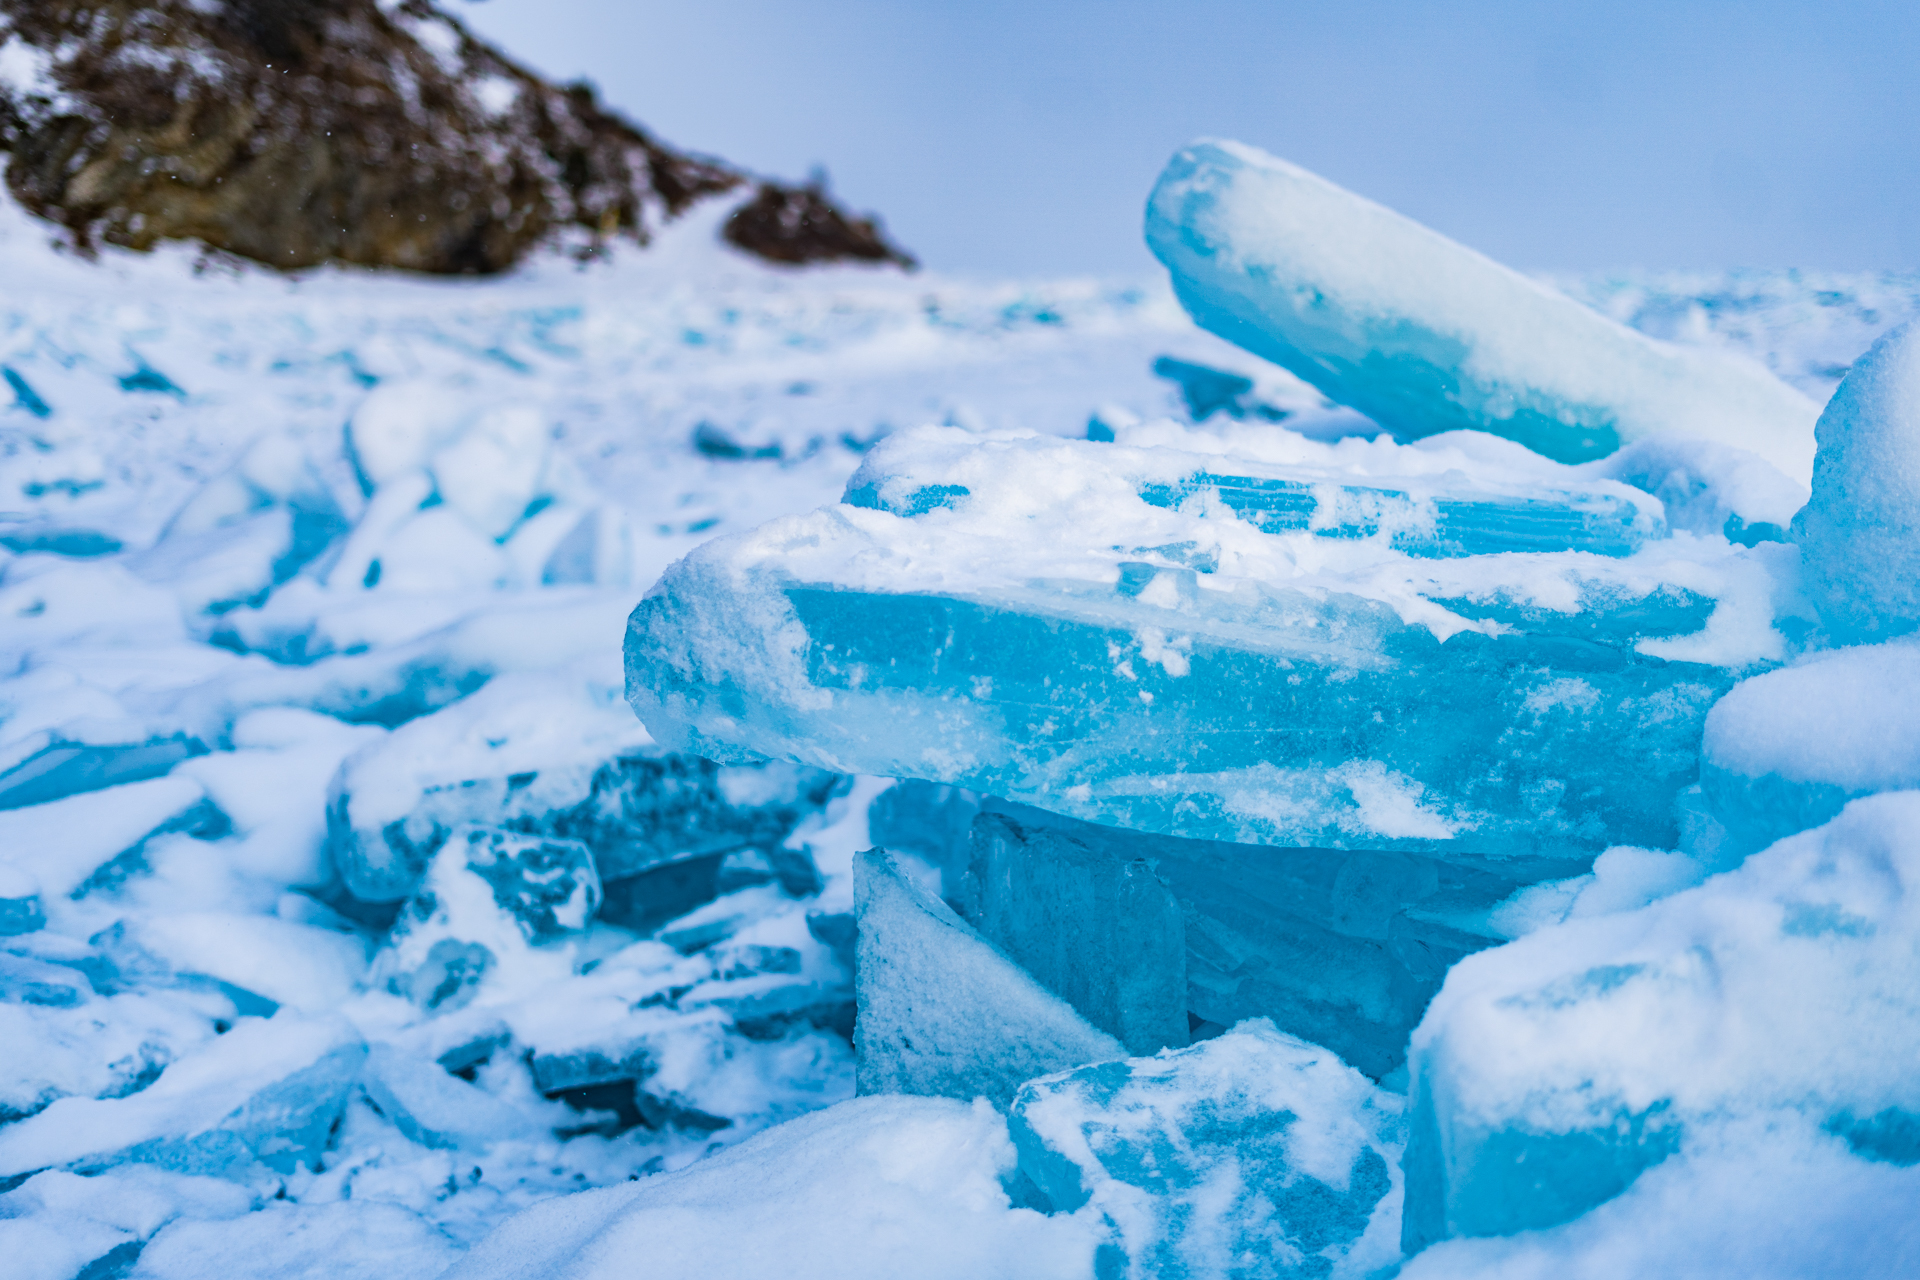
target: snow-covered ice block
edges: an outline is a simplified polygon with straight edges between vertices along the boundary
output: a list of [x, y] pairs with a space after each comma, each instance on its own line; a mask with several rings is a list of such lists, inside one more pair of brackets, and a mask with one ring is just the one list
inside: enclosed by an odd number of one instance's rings
[[1624, 1194], [1562, 1226], [1504, 1236], [1452, 1239], [1428, 1248], [1399, 1269], [1400, 1280], [1617, 1280], [1621, 1277], [1657, 1276], [1701, 1280], [1801, 1280], [1815, 1276], [1901, 1280], [1920, 1269], [1920, 1224], [1909, 1209], [1920, 1194], [1920, 1168], [1857, 1158], [1839, 1140], [1805, 1125], [1773, 1122], [1733, 1128], [1696, 1143], [1643, 1175]]
[[160, 777], [181, 762], [205, 751], [203, 744], [181, 735], [151, 741], [103, 744], [66, 741], [44, 729], [26, 741], [17, 741], [6, 748], [7, 765], [0, 773], [0, 811], [49, 802], [75, 794]]
[[451, 832], [442, 855], [463, 858], [467, 870], [483, 879], [491, 890], [495, 906], [511, 915], [530, 942], [548, 942], [585, 928], [600, 903], [601, 887], [590, 850], [581, 841], [556, 839], [491, 828], [464, 826]]
[[200, 783], [210, 799], [230, 821], [236, 842], [227, 855], [236, 870], [291, 886], [322, 888], [333, 878], [326, 851], [327, 786], [345, 757], [386, 733], [379, 725], [353, 724], [303, 709], [281, 706], [267, 707], [240, 715], [226, 734], [233, 749], [201, 755], [177, 767], [179, 774]]
[[669, 863], [720, 856], [746, 845], [775, 850], [801, 817], [822, 807], [838, 780], [823, 771], [777, 762], [725, 767], [659, 750], [617, 696], [582, 681], [551, 674], [506, 674], [434, 714], [411, 721], [344, 761], [329, 790], [329, 848], [347, 890], [362, 900], [387, 903], [407, 896], [450, 831], [461, 823], [481, 823], [587, 843], [602, 881], [618, 881]]
[[1761, 674], [1738, 684], [1708, 713], [1703, 740], [1702, 786], [1713, 816], [1724, 826], [1731, 843], [1723, 856], [1735, 858], [1832, 819], [1850, 799], [1883, 791], [1920, 787], [1920, 648], [1904, 641], [1812, 653], [1790, 667]]
[[61, 1098], [30, 1117], [0, 1129], [0, 1178], [56, 1167], [85, 1172], [130, 1163], [149, 1163], [180, 1172], [245, 1178], [256, 1163], [284, 1174], [316, 1161], [359, 1073], [366, 1049], [350, 1025], [338, 1017], [315, 1019], [284, 1011], [270, 1019], [245, 1018], [197, 1052], [171, 1064], [147, 1088], [120, 1099]]
[[283, 1005], [319, 1015], [333, 1011], [353, 995], [367, 968], [367, 942], [358, 935], [265, 915], [218, 911], [194, 911], [151, 916], [125, 927], [123, 940], [177, 975], [206, 977]]
[[[0, 999], [11, 1003], [68, 1008], [92, 999], [96, 992], [83, 970], [69, 966], [45, 962], [32, 957], [0, 952]], [[24, 1051], [26, 1046], [16, 1046]]]
[[129, 1273], [153, 1234], [179, 1218], [214, 1224], [238, 1217], [253, 1208], [253, 1196], [244, 1188], [224, 1180], [171, 1173], [148, 1166], [125, 1166], [86, 1177], [55, 1169], [37, 1174], [0, 1198], [0, 1256], [6, 1256], [9, 1280], [100, 1280]]
[[1440, 859], [1399, 852], [1278, 848], [1181, 839], [1116, 830], [992, 800], [973, 824], [969, 866], [947, 892], [967, 919], [1050, 989], [1138, 1053], [1187, 1044], [1189, 1025], [1231, 1026], [1247, 1018], [1269, 1017], [1284, 1031], [1326, 1046], [1377, 1080], [1403, 1066], [1406, 1042], [1451, 965], [1464, 956], [1505, 940], [1492, 917], [1526, 882], [1517, 871], [1556, 884], [1585, 870], [1584, 861]]
[[140, 1255], [136, 1275], [145, 1280], [208, 1280], [212, 1277], [245, 1275], [295, 1280], [430, 1280], [459, 1258], [461, 1251], [447, 1233], [409, 1209], [395, 1204], [358, 1199], [329, 1203], [296, 1205], [272, 1201], [253, 1213], [220, 1222], [187, 1217], [163, 1229]]
[[0, 812], [0, 861], [33, 876], [46, 897], [65, 896], [82, 886], [103, 864], [155, 833], [194, 821], [194, 810], [205, 803], [204, 789], [188, 778], [169, 776], [117, 786]]
[[1378, 1089], [1328, 1050], [1279, 1033], [1266, 1020], [1252, 1020], [1192, 1048], [1086, 1067], [1028, 1082], [1017, 1094], [1008, 1118], [1021, 1169], [1057, 1212], [1092, 1206], [1111, 1231], [1119, 1257], [1103, 1259], [1102, 1275], [1179, 1280], [1186, 1277], [1321, 1277], [1336, 1268], [1360, 1275], [1397, 1259], [1402, 1099]]
[[774, 1273], [797, 1280], [975, 1280], [984, 1276], [1039, 1280], [1091, 1275], [1097, 1234], [1087, 1219], [1012, 1207], [1001, 1181], [1014, 1171], [1015, 1154], [1002, 1119], [989, 1105], [938, 1098], [874, 1097], [852, 1100], [787, 1123], [678, 1172], [546, 1201], [505, 1222], [448, 1272], [446, 1280], [616, 1280], [644, 1258], [647, 1275], [663, 1280], [704, 1280], [732, 1266], [744, 1274]]
[[[1201, 326], [1292, 371], [1333, 398], [1410, 437], [1464, 428], [1496, 432], [1564, 462], [1594, 459], [1636, 439], [1663, 434], [1695, 436], [1755, 452], [1804, 486], [1812, 472], [1816, 405], [1753, 362], [1716, 351], [1670, 346], [1607, 319], [1547, 287], [1296, 166], [1243, 144], [1208, 140], [1185, 147], [1168, 163], [1148, 203], [1147, 242], [1171, 273], [1180, 300]], [[1784, 523], [1790, 510], [1741, 512], [1745, 519]]]
[[10, 936], [34, 932], [45, 925], [45, 914], [40, 895], [38, 878], [14, 863], [0, 863], [0, 936]]
[[1690, 1141], [1724, 1141], [1729, 1126], [1746, 1121], [1823, 1127], [1863, 1158], [1911, 1166], [1920, 1156], [1920, 999], [1920, 792], [1899, 792], [1856, 800], [1828, 825], [1787, 838], [1730, 872], [1636, 911], [1567, 922], [1456, 964], [1414, 1037], [1404, 1245], [1409, 1253], [1448, 1237], [1504, 1235], [1562, 1224], [1611, 1199]]
[[0, 954], [0, 1040], [10, 1051], [0, 1057], [0, 1125], [30, 1115], [63, 1097], [118, 1097], [146, 1089], [170, 1062], [193, 1053], [239, 1012], [235, 1002], [215, 987], [140, 983], [121, 972], [105, 951], [44, 929], [8, 940], [8, 949]]
[[[1199, 434], [1142, 428], [1110, 445], [1022, 436], [985, 439], [939, 427], [898, 434], [875, 449], [848, 487], [879, 506], [840, 505], [707, 543], [671, 568], [631, 615], [626, 645], [629, 700], [662, 745], [715, 758], [779, 757], [841, 771], [954, 784], [1107, 825], [1235, 843], [1467, 853], [1482, 857], [1590, 857], [1612, 844], [1675, 847], [1675, 798], [1696, 780], [1702, 719], [1737, 675], [1779, 661], [1786, 644], [1774, 623], [1775, 571], [1791, 574], [1790, 547], [1737, 547], [1716, 536], [1652, 538], [1627, 557], [1572, 551], [1421, 558], [1396, 549], [1386, 531], [1355, 538], [1259, 529], [1207, 487], [1171, 507], [1147, 501], [1142, 489], [1205, 475], [1323, 474], [1331, 485], [1415, 474], [1449, 486], [1539, 494], [1585, 492], [1643, 513], [1649, 497], [1469, 432], [1408, 446], [1353, 440], [1322, 446], [1277, 429], [1230, 460], [1206, 453]], [[902, 511], [942, 485], [953, 491], [915, 516]]]
[[1091, 1024], [982, 938], [933, 893], [910, 876], [889, 853], [876, 849], [857, 855], [854, 867], [858, 935], [856, 988], [859, 1012], [856, 1024], [857, 1085], [861, 1094], [898, 1093], [969, 1099], [981, 1096], [1005, 1107], [1021, 1083], [1042, 1074], [1085, 1063], [1125, 1057], [1124, 1045]]
[[482, 1147], [498, 1141], [539, 1137], [538, 1126], [510, 1105], [432, 1062], [398, 1051], [386, 1044], [370, 1045], [361, 1085], [374, 1105], [410, 1139], [425, 1146], [441, 1148]]
[[1843, 641], [1883, 639], [1920, 628], [1920, 431], [1920, 326], [1909, 322], [1884, 335], [1852, 367], [1819, 418], [1811, 500], [1794, 521], [1794, 534], [1802, 549], [1807, 588], [1829, 630]]
[[563, 975], [571, 969], [571, 954], [537, 950], [535, 944], [552, 941], [585, 927], [599, 901], [600, 885], [585, 844], [476, 826], [457, 826], [435, 853], [419, 886], [396, 920], [387, 946], [376, 959], [374, 980], [431, 1012], [456, 1010], [472, 1000], [483, 984], [516, 986]]
[[[469, 1042], [499, 1018], [538, 1091], [593, 1113], [578, 1129], [611, 1133], [640, 1124], [689, 1132], [750, 1132], [764, 1124], [852, 1094], [852, 971], [810, 933], [805, 908], [769, 885], [740, 891], [699, 911], [665, 937], [687, 949], [657, 939], [638, 942], [547, 985], [487, 989], [472, 1009], [446, 1018], [448, 1040], [434, 1044], [444, 1066], [463, 1066], [453, 1031]], [[619, 935], [611, 930], [582, 940], [582, 949]]]

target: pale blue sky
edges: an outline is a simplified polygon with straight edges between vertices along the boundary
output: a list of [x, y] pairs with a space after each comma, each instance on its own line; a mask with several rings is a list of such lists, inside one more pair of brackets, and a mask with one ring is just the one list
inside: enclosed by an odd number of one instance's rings
[[1195, 135], [1228, 135], [1266, 148], [1521, 267], [1691, 266], [1920, 267], [1920, 2], [1877, 0], [1536, 4], [1481, 0], [1451, 5], [1360, 0], [1315, 5], [1267, 0], [971, 0], [965, 4], [889, 0], [482, 0], [452, 8], [513, 53], [553, 76], [589, 76], [613, 104], [673, 143], [791, 178], [821, 163], [848, 204], [879, 213], [902, 242], [936, 268], [981, 273], [1141, 273], [1151, 268], [1139, 230], [1144, 198], [1167, 155]]

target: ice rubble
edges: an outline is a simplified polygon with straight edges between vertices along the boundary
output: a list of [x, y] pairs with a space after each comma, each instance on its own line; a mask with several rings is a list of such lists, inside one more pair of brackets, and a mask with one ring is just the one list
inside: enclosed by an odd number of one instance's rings
[[[1596, 461], [1564, 466], [1475, 432], [1396, 440], [1272, 366], [1184, 326], [1164, 296], [1096, 286], [996, 289], [658, 267], [431, 289], [323, 274], [290, 286], [211, 275], [184, 290], [167, 258], [82, 269], [32, 253], [0, 222], [14, 292], [0, 306], [0, 613], [0, 1043], [34, 1046], [0, 1081], [0, 1244], [48, 1275], [434, 1274], [520, 1209], [540, 1205], [467, 1257], [465, 1274], [600, 1273], [641, 1250], [667, 1273], [1215, 1274], [1355, 1275], [1394, 1263], [1402, 1215], [1394, 1116], [1410, 1029], [1440, 992], [1416, 1043], [1408, 1243], [1481, 1228], [1463, 1199], [1508, 1113], [1479, 1104], [1458, 1028], [1547, 981], [1533, 954], [1625, 968], [1685, 932], [1752, 974], [1859, 973], [1907, 934], [1892, 894], [1859, 913], [1877, 932], [1781, 932], [1825, 859], [1870, 882], [1885, 797], [1711, 880], [1767, 840], [1831, 819], [1847, 799], [1907, 785], [1904, 643], [1823, 652], [1849, 624], [1797, 571], [1837, 535], [1787, 521], [1802, 495], [1792, 476], [1724, 442], [1652, 435]], [[1404, 1264], [1406, 1275], [1576, 1273], [1658, 1254], [1711, 1274], [1721, 1255], [1791, 1272], [1793, 1215], [1858, 1273], [1897, 1273], [1914, 1248], [1887, 1207], [1912, 1196], [1898, 1088], [1773, 1047], [1749, 1061], [1634, 1076], [1642, 1092], [1721, 1081], [1745, 1111], [1680, 1092], [1638, 1130], [1676, 1151], [1593, 1210], [1522, 1236], [1446, 1238]], [[1773, 277], [1569, 282], [1609, 314], [1664, 337], [1751, 352], [1819, 395], [1888, 317], [1920, 309], [1900, 280]], [[847, 502], [696, 552], [645, 608], [686, 608], [704, 631], [647, 630], [664, 682], [637, 682], [659, 742], [622, 710], [611, 642], [638, 586], [709, 536], [832, 501]], [[909, 1087], [966, 1097], [849, 1096], [885, 1060], [899, 1088], [930, 1024], [949, 1063]], [[1081, 1045], [1056, 1061], [1006, 1061], [1014, 1000]], [[1086, 680], [1021, 679], [1063, 637], [1081, 645]], [[1246, 703], [1278, 695], [1303, 712], [1247, 748]], [[1584, 1064], [1572, 1036], [1539, 1078], [1549, 1110]], [[1717, 1254], [1684, 1209], [1692, 1196], [1746, 1233]], [[1389, 713], [1430, 698], [1438, 672], [1470, 688], [1420, 724]], [[1542, 1221], [1581, 1207], [1522, 1189], [1511, 1203]], [[1766, 1016], [1834, 1018], [1836, 1045], [1857, 1023], [1800, 1000]], [[1604, 991], [1563, 1016], [1615, 1017]], [[1880, 422], [1882, 393], [1839, 400]], [[874, 1017], [853, 1028], [854, 969]], [[681, 661], [732, 673], [702, 689]], [[1899, 528], [1897, 493], [1870, 518]]]
[[[923, 812], [882, 815], [935, 861], [954, 919], [883, 852], [866, 856], [869, 880], [918, 905], [911, 934], [863, 899], [862, 1007], [884, 1007], [889, 1062], [922, 1031], [947, 1044], [984, 992], [1024, 1008], [1002, 979], [945, 989], [922, 973], [929, 950], [1012, 958], [1058, 999], [1136, 1050], [1178, 1045], [1263, 1013], [1413, 1094], [1400, 1248], [1561, 1228], [1538, 1251], [1450, 1248], [1426, 1269], [1551, 1257], [1575, 1241], [1604, 1254], [1634, 1213], [1665, 1213], [1659, 1189], [1584, 1227], [1571, 1226], [1671, 1159], [1667, 1184], [1723, 1185], [1730, 1152], [1913, 1164], [1920, 1125], [1903, 1085], [1912, 1010], [1899, 960], [1917, 931], [1903, 912], [1905, 797], [1848, 800], [1909, 783], [1904, 647], [1819, 653], [1823, 645], [1909, 629], [1898, 594], [1852, 555], [1854, 528], [1896, 543], [1909, 518], [1904, 332], [1881, 340], [1821, 416], [1815, 464], [1811, 405], [1755, 367], [1660, 346], [1250, 149], [1200, 144], [1176, 159], [1149, 211], [1150, 232], [1195, 317], [1420, 440], [1323, 441], [1235, 424], [1200, 432], [1103, 413], [1084, 444], [1020, 432], [931, 428], [896, 435], [869, 454], [836, 506], [712, 541], [669, 569], [629, 621], [627, 696], [663, 743], [709, 755], [912, 777]], [[1140, 1139], [1152, 1173], [1131, 1179], [1114, 1090], [1177, 1068], [1113, 1062], [1022, 1086], [1011, 1111], [1040, 1204], [1083, 1211], [1087, 1178], [1143, 1212], [1160, 1253], [1102, 1252], [1099, 1267], [1290, 1274], [1303, 1252], [1264, 1256], [1220, 1198], [1183, 1209], [1181, 1162], [1213, 1141], [1243, 1160], [1260, 1147], [1255, 1119], [1199, 1109]], [[1052, 1090], [1105, 1110], [1084, 1129], [1117, 1143], [1111, 1160], [1079, 1154], [1071, 1179], [1021, 1114]], [[1462, 424], [1508, 435], [1564, 462], [1445, 428]], [[1309, 1107], [1311, 1126], [1352, 1115], [1358, 1096]], [[1233, 1241], [1208, 1264], [1179, 1253], [1213, 1236]], [[901, 1086], [998, 1095], [963, 1077]], [[1151, 1060], [1204, 1058], [1238, 1032]], [[959, 804], [955, 788], [1028, 803]], [[1901, 1249], [1847, 1253], [1883, 1264]], [[1883, 1196], [1905, 1184], [1861, 1176]]]

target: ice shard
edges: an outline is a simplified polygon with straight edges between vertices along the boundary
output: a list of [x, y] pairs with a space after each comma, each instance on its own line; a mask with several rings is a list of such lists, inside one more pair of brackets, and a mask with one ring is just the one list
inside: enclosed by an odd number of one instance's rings
[[245, 1178], [256, 1163], [283, 1174], [318, 1160], [361, 1069], [366, 1049], [350, 1025], [342, 1018], [308, 1019], [285, 1011], [270, 1019], [245, 1019], [197, 1053], [171, 1064], [148, 1088], [119, 1099], [64, 1098], [0, 1132], [0, 1179], [53, 1166], [88, 1172], [127, 1163], [149, 1163], [182, 1172]]
[[[937, 428], [899, 434], [872, 452], [840, 505], [708, 543], [671, 568], [631, 615], [627, 640], [628, 699], [664, 746], [724, 759], [784, 758], [823, 768], [957, 785], [1109, 826], [1241, 844], [1589, 861], [1609, 845], [1676, 846], [1675, 799], [1696, 781], [1701, 721], [1738, 675], [1779, 661], [1785, 643], [1773, 626], [1773, 570], [1785, 546], [1736, 547], [1716, 537], [1662, 537], [1658, 502], [1640, 492], [1467, 432], [1410, 446], [1352, 441], [1326, 447], [1275, 431], [1269, 454], [1225, 457], [1197, 433], [1128, 436], [1109, 444], [1026, 437], [991, 438]], [[1248, 518], [1213, 479], [1230, 474], [1313, 494], [1305, 528]], [[1501, 512], [1521, 498], [1557, 515], [1529, 551], [1514, 550], [1514, 527], [1488, 515], [1480, 533], [1443, 546], [1447, 511]], [[1364, 491], [1379, 525], [1348, 520]]]
[[[1812, 472], [1816, 405], [1756, 363], [1712, 351], [1668, 345], [1635, 332], [1417, 223], [1254, 147], [1205, 139], [1179, 151], [1164, 171], [1147, 206], [1148, 244], [1170, 271], [1179, 298], [1200, 325], [1277, 364], [1397, 432], [1414, 437], [1463, 428], [1494, 432], [1562, 461], [1583, 461], [1652, 435], [1695, 436], [1752, 451], [1804, 486]], [[1789, 511], [1740, 512], [1745, 519], [1784, 523]]]
[[855, 893], [859, 930], [856, 987], [860, 1013], [855, 1031], [858, 1089], [862, 1094], [897, 1093], [970, 1099], [983, 1096], [1004, 1108], [1023, 1081], [1071, 1066], [1126, 1057], [1126, 1050], [1117, 1040], [1098, 1030], [985, 941], [933, 893], [913, 880], [885, 850], [870, 850], [855, 857]]
[[1097, 1026], [1121, 1038], [1136, 1053], [1186, 1045], [1187, 1038], [1256, 1018], [1270, 1019], [1281, 1031], [1321, 1044], [1376, 1080], [1391, 1075], [1404, 1065], [1407, 1040], [1454, 962], [1506, 939], [1493, 922], [1494, 911], [1531, 881], [1578, 876], [1587, 863], [1430, 857], [1391, 851], [1285, 848], [1191, 840], [1116, 830], [992, 800], [973, 824], [969, 866], [948, 893], [982, 933]]

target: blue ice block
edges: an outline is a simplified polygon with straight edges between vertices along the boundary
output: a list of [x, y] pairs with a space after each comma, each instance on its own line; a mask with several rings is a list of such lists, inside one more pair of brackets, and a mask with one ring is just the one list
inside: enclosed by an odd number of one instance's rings
[[[1811, 475], [1816, 405], [1759, 366], [1719, 352], [1658, 342], [1597, 314], [1546, 286], [1287, 162], [1240, 143], [1202, 140], [1183, 149], [1169, 162], [1148, 202], [1147, 243], [1170, 271], [1175, 292], [1199, 325], [1291, 371], [1336, 400], [1409, 437], [1465, 428], [1495, 432], [1564, 462], [1600, 457], [1631, 441], [1659, 435], [1693, 436], [1755, 452], [1803, 486]], [[1742, 512], [1744, 518], [1784, 524], [1790, 509]]]
[[[1275, 432], [1296, 462], [1200, 454], [1198, 436], [1151, 446], [977, 436], [932, 428], [883, 443], [849, 487], [872, 505], [841, 505], [707, 544], [670, 569], [631, 615], [627, 639], [628, 697], [656, 739], [670, 748], [725, 759], [787, 758], [821, 768], [957, 785], [1109, 826], [1229, 843], [1494, 857], [1590, 858], [1613, 843], [1671, 849], [1678, 839], [1674, 799], [1695, 780], [1705, 710], [1742, 674], [1778, 661], [1785, 643], [1772, 626], [1773, 570], [1790, 548], [1737, 548], [1721, 538], [1660, 537], [1659, 505], [1645, 495], [1539, 459], [1472, 452], [1457, 442], [1320, 446]], [[1390, 521], [1368, 536], [1328, 536], [1319, 505], [1307, 528], [1262, 529], [1205, 485], [1171, 506], [1142, 497], [1202, 473], [1439, 496], [1485, 514], [1531, 502], [1568, 512], [1556, 537], [1602, 511], [1608, 549], [1408, 555]], [[919, 492], [946, 485], [951, 501], [907, 517]], [[1497, 547], [1512, 535], [1487, 514]]]
[[858, 1017], [855, 1025], [856, 1083], [860, 1094], [895, 1093], [970, 1099], [980, 1095], [1005, 1108], [1023, 1081], [1072, 1066], [1124, 1057], [1124, 1046], [1092, 1025], [974, 931], [882, 848], [855, 856], [854, 887], [858, 928], [856, 979]]
[[1377, 1081], [1400, 1070], [1409, 1037], [1454, 962], [1506, 939], [1489, 921], [1494, 909], [1528, 884], [1585, 873], [1585, 860], [1435, 858], [1396, 852], [1273, 847], [1190, 840], [1118, 830], [991, 800], [973, 824], [968, 868], [946, 886], [946, 896], [980, 932], [1100, 1028], [1122, 1039], [1135, 1054], [1187, 1044], [1189, 1031], [1202, 1036], [1250, 1018], [1269, 1018], [1281, 1031], [1323, 1045]]

